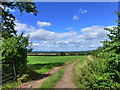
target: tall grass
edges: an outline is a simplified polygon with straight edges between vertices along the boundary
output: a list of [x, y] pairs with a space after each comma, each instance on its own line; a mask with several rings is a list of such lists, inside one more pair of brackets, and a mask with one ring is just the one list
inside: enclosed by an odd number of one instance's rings
[[75, 85], [79, 88], [108, 88], [112, 87], [110, 88], [119, 87], [120, 85], [117, 83], [113, 82], [111, 78], [105, 78], [107, 77], [109, 73], [106, 73], [108, 68], [107, 60], [101, 59], [102, 58], [98, 58], [91, 56], [90, 56], [81, 64], [79, 61], [76, 65], [75, 63], [73, 74], [74, 72], [74, 81]]

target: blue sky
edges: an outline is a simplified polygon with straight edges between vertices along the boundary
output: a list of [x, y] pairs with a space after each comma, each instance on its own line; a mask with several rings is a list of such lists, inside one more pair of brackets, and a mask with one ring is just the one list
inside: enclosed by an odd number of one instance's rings
[[16, 17], [17, 18], [16, 23], [16, 28], [18, 32], [18, 35], [20, 32], [24, 32], [26, 36], [28, 33], [30, 36], [30, 41], [32, 41], [33, 45], [33, 50], [36, 51], [80, 51], [93, 50], [102, 45], [100, 42], [102, 40], [108, 40], [106, 36], [107, 33], [109, 33], [102, 29], [106, 27], [112, 28], [112, 27], [117, 25], [118, 24], [114, 21], [117, 20], [117, 16], [114, 12], [118, 10], [118, 3], [116, 2], [36, 2], [37, 10], [41, 11], [35, 16], [32, 14], [28, 14], [24, 12], [23, 12], [22, 16], [17, 10], [12, 11], [12, 12]]

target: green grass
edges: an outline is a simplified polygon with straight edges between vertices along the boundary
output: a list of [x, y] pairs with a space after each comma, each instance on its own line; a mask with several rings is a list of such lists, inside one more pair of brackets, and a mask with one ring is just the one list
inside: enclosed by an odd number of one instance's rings
[[[27, 73], [29, 76], [26, 81], [37, 80], [40, 78], [41, 78], [42, 73], [44, 73], [48, 71], [54, 67], [64, 63], [71, 60], [76, 59], [82, 57], [80, 56], [28, 56], [28, 67], [29, 67], [28, 69], [28, 73]], [[62, 69], [58, 71], [52, 76], [50, 76], [51, 79], [45, 83], [47, 83], [47, 85], [49, 84], [51, 87], [55, 84], [53, 83], [49, 83], [51, 81], [55, 82], [59, 80], [63, 72], [63, 69]], [[18, 82], [12, 82], [14, 83], [9, 83], [3, 86], [4, 89], [12, 88], [16, 88], [16, 87], [18, 84]]]
[[31, 67], [31, 68], [39, 73], [44, 73], [48, 71], [54, 67], [55, 67], [64, 63], [73, 59], [81, 58], [79, 57], [81, 56], [28, 56], [28, 66]]
[[61, 69], [57, 71], [57, 72], [52, 75], [45, 81], [40, 85], [40, 88], [53, 88], [55, 85], [57, 81], [61, 80], [64, 70], [64, 68]]
[[64, 62], [74, 59], [81, 57], [79, 56], [28, 56], [28, 62], [29, 60], [28, 64], [32, 64], [41, 63], [41, 64], [50, 63], [60, 62]]
[[79, 61], [74, 65], [73, 76], [73, 80], [74, 84], [78, 87], [76, 88], [86, 88], [84, 87], [83, 87], [81, 83], [82, 79], [85, 79], [81, 77], [82, 75], [81, 71], [83, 71], [81, 70], [85, 68], [85, 64], [87, 59], [86, 58], [88, 57], [82, 57], [80, 61]]

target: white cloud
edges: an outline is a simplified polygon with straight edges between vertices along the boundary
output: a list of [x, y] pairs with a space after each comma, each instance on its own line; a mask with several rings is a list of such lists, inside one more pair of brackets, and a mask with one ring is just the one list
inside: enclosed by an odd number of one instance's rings
[[[49, 36], [51, 32], [50, 30], [48, 34], [47, 31], [48, 32], [47, 30], [44, 30], [40, 36], [36, 36], [36, 38], [39, 37], [38, 39], [40, 43], [39, 45], [40, 50], [47, 50], [52, 51], [50, 50], [55, 50], [59, 51], [60, 50], [65, 51], [69, 50], [67, 51], [71, 50], [69, 51], [74, 50], [72, 51], [76, 50], [75, 51], [79, 50], [77, 51], [84, 50], [82, 51], [87, 50], [91, 50], [95, 49], [103, 44], [100, 44], [100, 41], [105, 40], [105, 39], [108, 40], [106, 36], [108, 32], [107, 32], [104, 30], [102, 29], [106, 27], [102, 26], [92, 26], [90, 27], [84, 28], [80, 30], [83, 33], [81, 34], [77, 34], [74, 32], [60, 33], [62, 34], [58, 33], [55, 33], [54, 31], [54, 33], [51, 37]], [[44, 37], [45, 35], [42, 34], [45, 33], [47, 34], [46, 37]], [[65, 39], [64, 39], [65, 37], [69, 37]], [[107, 27], [111, 27], [113, 26], [109, 26]], [[41, 39], [41, 37], [43, 38], [45, 39]], [[41, 40], [43, 41], [40, 41]]]
[[66, 30], [70, 30], [74, 28], [73, 27], [70, 27], [66, 28]]
[[99, 26], [95, 25], [97, 26], [93, 26], [81, 29], [81, 33], [82, 32], [85, 39], [91, 39], [104, 40], [109, 40], [107, 38], [107, 34], [110, 32], [107, 31], [103, 29], [105, 28], [111, 28], [112, 30], [113, 27], [117, 27], [115, 25], [109, 26], [104, 27], [106, 26]]
[[37, 23], [38, 26], [43, 27], [47, 26], [51, 26], [51, 23], [47, 22], [43, 22], [39, 21]]
[[20, 34], [22, 32], [27, 33], [35, 31], [35, 28], [32, 26], [30, 26], [26, 24], [24, 24], [18, 21], [16, 21], [15, 24], [16, 24], [15, 29], [16, 31], [17, 29], [17, 33]]
[[108, 32], [103, 29], [106, 27], [102, 26], [92, 26], [90, 27], [89, 27], [81, 29], [81, 31], [86, 39], [92, 39], [90, 38], [97, 39], [95, 38], [99, 39], [97, 38], [101, 39], [104, 39]]
[[32, 40], [57, 40], [71, 36], [76, 34], [76, 32], [70, 31], [72, 32], [62, 33], [58, 33], [50, 31], [43, 29], [37, 29], [37, 30], [31, 33], [29, 33]]
[[80, 8], [77, 14], [74, 14], [73, 19], [74, 20], [79, 20], [80, 16], [80, 14], [84, 14], [88, 12], [87, 10], [82, 10], [84, 9]]
[[34, 43], [31, 45], [35, 46], [39, 46], [41, 44], [37, 43]]
[[83, 14], [88, 12], [86, 11], [88, 10], [84, 10], [80, 12]]
[[[100, 41], [109, 40], [106, 36], [108, 32], [103, 28], [111, 28], [115, 26], [101, 26], [95, 25], [90, 27], [82, 28], [78, 33], [73, 31], [63, 32], [65, 33], [59, 33], [43, 29], [40, 28], [36, 29], [35, 27], [27, 25], [28, 24], [19, 23], [21, 22], [16, 22], [16, 29], [19, 31], [24, 31], [26, 35], [27, 34], [31, 35], [30, 36], [30, 39], [33, 43], [33, 49], [39, 51], [49, 51], [53, 50], [60, 51], [58, 50], [67, 51], [75, 51], [79, 50], [77, 51], [91, 50], [95, 49], [100, 46], [102, 46], [102, 43], [101, 45]], [[78, 34], [79, 32], [81, 34]]]
[[79, 20], [79, 15], [74, 15], [73, 18], [73, 20]]
[[81, 14], [87, 13], [87, 10], [83, 10], [81, 7], [79, 10], [79, 13], [83, 13]]

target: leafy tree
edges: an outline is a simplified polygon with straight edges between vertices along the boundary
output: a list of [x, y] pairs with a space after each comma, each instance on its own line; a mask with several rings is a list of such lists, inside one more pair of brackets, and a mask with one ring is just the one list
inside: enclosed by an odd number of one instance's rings
[[98, 47], [97, 49], [92, 51], [91, 54], [96, 57], [99, 57], [98, 53], [102, 51], [105, 47], [106, 46], [101, 46], [103, 47]]
[[[1, 4], [0, 9], [2, 9], [1, 20], [2, 20], [1, 24], [2, 32], [2, 43], [3, 41], [2, 48], [2, 61], [6, 61], [5, 62], [12, 60], [14, 61], [16, 67], [17, 75], [20, 75], [25, 73], [26, 72], [27, 60], [27, 53], [29, 50], [29, 45], [28, 41], [29, 37], [28, 36], [24, 37], [23, 38], [23, 33], [19, 35], [17, 35], [17, 30], [15, 30], [15, 17], [10, 11], [10, 9], [18, 9], [21, 13], [21, 15], [23, 11], [27, 12], [28, 13], [34, 13], [32, 14], [36, 15], [38, 11], [36, 9], [35, 3], [29, 2], [2, 2], [2, 6]], [[3, 65], [3, 71], [7, 66], [8, 65]]]
[[16, 31], [17, 32], [14, 27], [15, 27], [15, 22], [14, 24], [15, 18], [13, 15], [13, 14], [10, 13], [10, 9], [18, 9], [21, 13], [21, 15], [23, 11], [26, 11], [28, 13], [34, 13], [32, 14], [37, 15], [38, 10], [37, 12], [36, 8], [35, 3], [29, 2], [2, 2], [2, 6], [4, 7], [1, 7], [2, 11], [2, 19], [1, 17], [2, 21], [2, 24], [1, 22], [2, 28], [2, 37], [6, 38], [11, 37], [14, 35], [16, 35]]
[[[96, 74], [97, 78], [97, 80], [93, 80], [94, 82], [94, 83], [93, 85], [90, 81], [89, 83], [93, 86], [91, 87], [99, 88], [97, 87], [108, 88], [115, 88], [120, 87], [120, 13], [118, 12], [116, 12], [118, 16], [118, 26], [114, 27], [112, 28], [114, 29], [106, 28], [103, 29], [109, 31], [109, 34], [107, 35], [109, 39], [109, 41], [101, 41], [103, 44], [103, 46], [98, 48], [97, 50], [92, 51], [92, 55], [97, 56], [97, 58], [98, 60], [100, 56], [103, 59], [99, 60], [98, 65], [96, 64], [94, 68], [94, 64], [98, 61], [97, 60], [94, 62], [89, 63], [89, 64], [92, 69]], [[101, 76], [102, 74], [102, 78]]]
[[108, 66], [109, 64], [108, 68], [109, 76], [115, 81], [119, 82], [120, 84], [120, 13], [118, 12], [116, 12], [118, 16], [118, 26], [117, 27], [113, 27], [113, 29], [105, 28], [105, 30], [109, 31], [109, 34], [107, 35], [110, 40], [108, 41], [102, 41], [103, 45], [104, 43], [105, 48], [102, 50], [104, 51], [99, 54], [100, 55], [108, 61]]
[[65, 52], [60, 52], [60, 56], [65, 56]]

